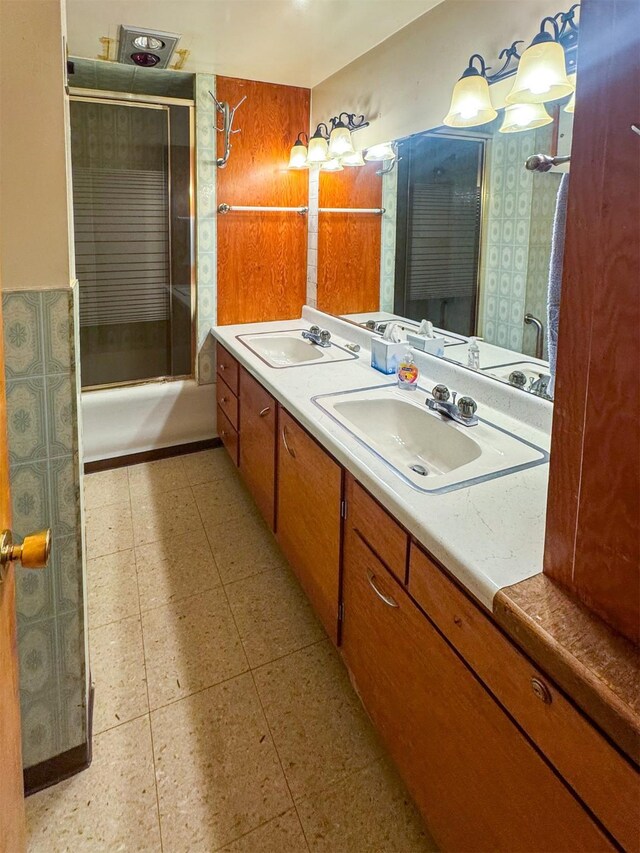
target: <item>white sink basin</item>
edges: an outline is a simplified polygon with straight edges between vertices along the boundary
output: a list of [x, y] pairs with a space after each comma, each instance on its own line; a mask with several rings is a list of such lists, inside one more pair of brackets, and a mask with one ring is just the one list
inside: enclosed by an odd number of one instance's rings
[[244, 335], [238, 335], [237, 339], [247, 347], [271, 367], [280, 368], [300, 366], [328, 362], [342, 361], [358, 357], [332, 342], [329, 347], [321, 347], [301, 337], [302, 329], [271, 333], [269, 332]]
[[463, 427], [425, 407], [426, 391], [408, 392], [391, 385], [315, 397], [313, 402], [415, 488], [425, 492], [440, 493], [464, 487], [546, 462], [548, 458], [546, 451], [481, 418], [477, 426]]

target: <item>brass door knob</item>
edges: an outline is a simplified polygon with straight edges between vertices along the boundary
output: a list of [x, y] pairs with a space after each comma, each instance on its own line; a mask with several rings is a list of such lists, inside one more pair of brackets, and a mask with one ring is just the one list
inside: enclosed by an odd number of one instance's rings
[[0, 581], [2, 577], [2, 569], [12, 562], [19, 562], [24, 569], [38, 569], [45, 568], [49, 560], [51, 549], [51, 530], [47, 529], [25, 537], [21, 545], [15, 544], [10, 530], [4, 530], [0, 535]]

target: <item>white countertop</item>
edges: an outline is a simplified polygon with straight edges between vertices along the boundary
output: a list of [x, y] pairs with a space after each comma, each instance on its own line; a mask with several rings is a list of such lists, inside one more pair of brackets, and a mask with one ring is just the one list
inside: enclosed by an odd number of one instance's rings
[[[303, 319], [252, 324], [213, 327], [212, 333], [237, 359], [306, 429], [386, 507], [388, 511], [490, 611], [497, 591], [542, 572], [548, 472], [548, 463], [444, 494], [425, 494], [411, 487], [373, 453], [314, 404], [311, 398], [317, 395], [391, 383], [395, 379], [371, 368], [368, 346], [372, 333], [304, 306]], [[439, 381], [462, 394], [471, 394], [478, 403], [478, 414], [532, 443], [549, 450], [552, 405], [445, 360], [413, 352], [420, 371], [420, 386], [429, 389]], [[235, 337], [239, 334], [308, 328], [313, 322], [331, 331], [335, 343], [356, 342], [362, 347], [357, 360], [280, 368], [270, 367]]]

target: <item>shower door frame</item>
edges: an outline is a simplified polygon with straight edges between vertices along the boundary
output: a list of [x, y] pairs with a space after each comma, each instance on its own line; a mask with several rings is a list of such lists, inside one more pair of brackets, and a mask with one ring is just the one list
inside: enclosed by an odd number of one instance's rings
[[[403, 138], [399, 142], [411, 144], [416, 138], [431, 137], [450, 139], [455, 141], [468, 140], [480, 143], [477, 179], [480, 185], [480, 221], [478, 233], [478, 246], [476, 276], [475, 293], [473, 308], [472, 325], [474, 330], [473, 334], [477, 336], [480, 317], [482, 278], [482, 267], [484, 260], [486, 233], [486, 217], [488, 209], [489, 155], [491, 139], [487, 134], [469, 129], [460, 129], [460, 133], [449, 128], [441, 126], [415, 133]], [[398, 249], [396, 243], [396, 254], [394, 274], [394, 311], [403, 315], [403, 309], [406, 304], [406, 261], [402, 261], [402, 308], [396, 301], [400, 296], [397, 282], [400, 264], [398, 258]], [[408, 233], [405, 226], [404, 255], [406, 259]], [[407, 179], [407, 186], [411, 181], [411, 172]]]
[[[156, 383], [164, 383], [194, 379], [197, 348], [197, 266], [196, 262], [197, 254], [195, 221], [196, 217], [195, 182], [195, 100], [187, 99], [70, 87], [69, 92], [69, 100], [79, 102], [98, 102], [120, 106], [160, 109], [165, 108], [167, 112], [168, 150], [168, 210], [169, 261], [170, 289], [173, 284], [171, 277], [171, 237], [172, 233], [171, 212], [171, 195], [172, 191], [170, 146], [171, 140], [170, 106], [180, 106], [188, 109], [189, 140], [189, 213], [190, 253], [190, 360], [191, 370], [189, 374], [156, 376], [143, 379], [91, 385], [81, 387], [81, 393], [113, 388], [130, 387]], [[170, 317], [173, 309], [170, 301]]]

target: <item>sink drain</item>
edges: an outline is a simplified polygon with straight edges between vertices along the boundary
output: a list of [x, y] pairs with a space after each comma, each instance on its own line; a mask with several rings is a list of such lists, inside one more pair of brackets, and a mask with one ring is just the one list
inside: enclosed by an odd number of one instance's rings
[[412, 471], [422, 476], [427, 476], [429, 472], [426, 467], [420, 464], [416, 463], [409, 466]]

